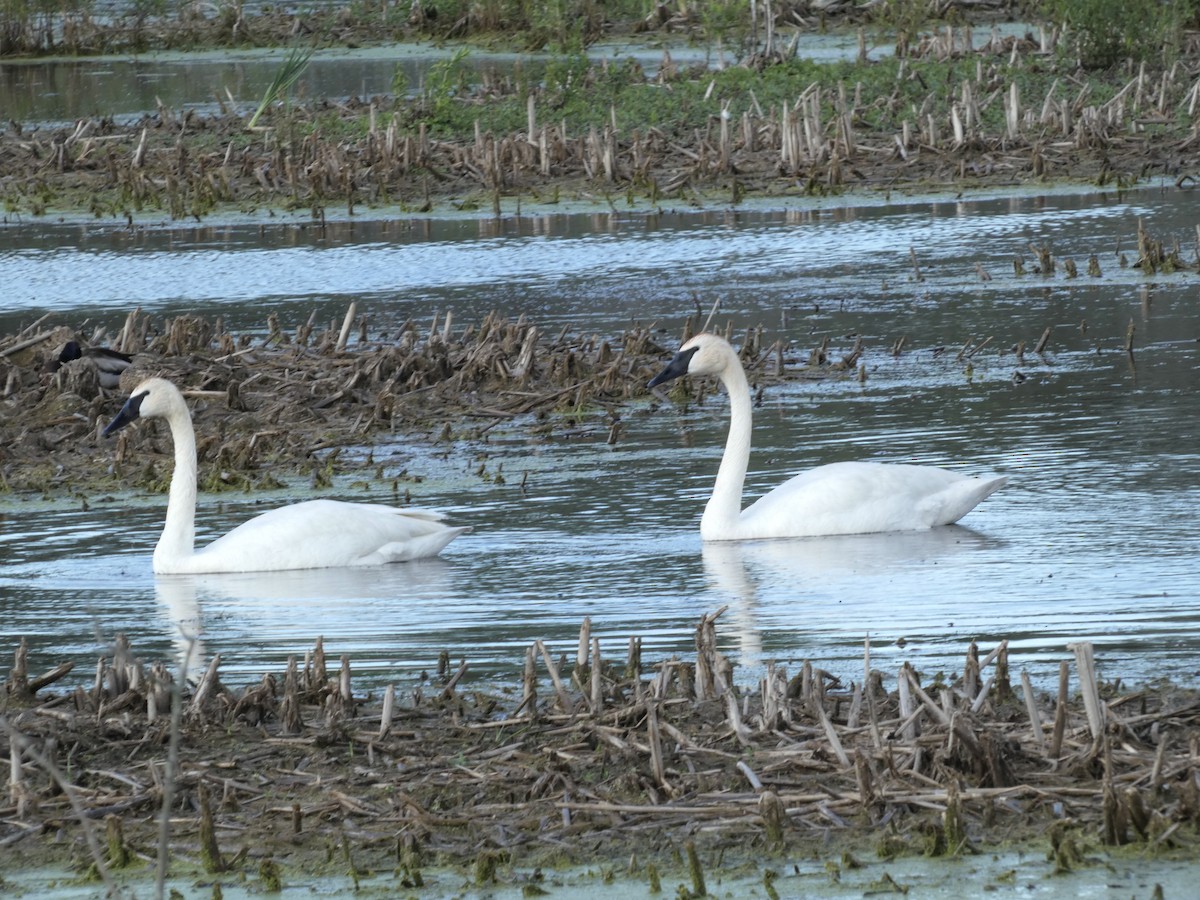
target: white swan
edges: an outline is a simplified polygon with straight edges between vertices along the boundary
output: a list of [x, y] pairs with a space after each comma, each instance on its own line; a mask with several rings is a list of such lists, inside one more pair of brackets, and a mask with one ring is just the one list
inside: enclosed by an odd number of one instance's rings
[[443, 526], [441, 512], [320, 499], [297, 503], [266, 512], [246, 522], [197, 551], [194, 546], [197, 487], [197, 462], [195, 436], [189, 411], [180, 391], [169, 381], [153, 377], [138, 386], [103, 434], [107, 437], [139, 418], [165, 418], [173, 436], [175, 459], [164, 528], [153, 555], [153, 571], [160, 574], [245, 572], [378, 565], [435, 556], [454, 538], [470, 528]]
[[749, 384], [737, 355], [726, 340], [711, 334], [699, 334], [684, 344], [669, 365], [649, 383], [650, 388], [684, 375], [714, 375], [721, 380], [730, 396], [731, 416], [729, 435], [712, 494], [701, 519], [701, 535], [704, 540], [738, 540], [913, 530], [954, 523], [1007, 481], [1006, 477], [975, 478], [931, 466], [858, 462], [842, 462], [820, 466], [793, 477], [742, 510], [741, 503], [750, 450], [752, 418]]

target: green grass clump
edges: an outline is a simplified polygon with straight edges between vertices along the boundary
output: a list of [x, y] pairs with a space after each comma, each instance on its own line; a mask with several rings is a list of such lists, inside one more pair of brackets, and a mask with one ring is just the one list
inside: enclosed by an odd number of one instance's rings
[[1183, 32], [1186, 27], [1195, 27], [1200, 9], [1199, 0], [1162, 0], [1158, 2], [1129, 2], [1125, 0], [1043, 0], [1040, 11], [1057, 25], [1070, 29], [1080, 62], [1086, 68], [1108, 68], [1125, 60], [1150, 61], [1165, 53], [1169, 57], [1178, 53]]

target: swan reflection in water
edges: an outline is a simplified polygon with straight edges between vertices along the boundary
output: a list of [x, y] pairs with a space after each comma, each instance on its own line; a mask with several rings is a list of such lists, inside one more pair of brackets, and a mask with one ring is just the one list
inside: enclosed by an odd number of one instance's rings
[[[832, 629], [812, 626], [817, 617], [827, 621], [830, 611], [825, 600], [832, 588], [841, 596], [853, 599], [854, 582], [881, 577], [903, 581], [906, 568], [925, 586], [924, 569], [994, 545], [995, 539], [957, 524], [917, 531], [749, 541], [704, 541], [702, 551], [704, 570], [711, 589], [718, 595], [717, 604], [730, 602], [731, 623], [736, 630], [741, 666], [760, 667], [771, 657], [763, 655], [763, 633], [781, 629], [816, 632]], [[894, 625], [903, 614], [897, 607], [906, 600], [896, 591], [887, 622], [839, 605], [836, 610], [840, 631], [846, 642], [861, 641], [871, 630]]]
[[155, 576], [155, 595], [174, 647], [176, 662], [192, 681], [199, 678], [208, 662], [208, 645], [217, 653], [245, 653], [248, 647], [303, 654], [319, 637], [362, 644], [364, 639], [429, 625], [432, 609], [443, 609], [450, 589], [453, 565], [435, 557], [393, 567], [322, 569], [221, 574]]

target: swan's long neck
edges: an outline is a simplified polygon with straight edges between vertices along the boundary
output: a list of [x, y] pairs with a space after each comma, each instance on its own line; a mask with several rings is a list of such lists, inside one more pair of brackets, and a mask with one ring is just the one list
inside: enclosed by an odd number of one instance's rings
[[197, 462], [195, 436], [189, 413], [181, 401], [179, 409], [173, 409], [167, 419], [174, 445], [174, 469], [170, 485], [168, 504], [164, 528], [154, 553], [155, 571], [170, 571], [164, 565], [193, 556], [195, 533], [195, 508], [197, 496]]
[[749, 384], [739, 360], [732, 353], [729, 363], [720, 376], [730, 398], [730, 425], [725, 449], [711, 496], [701, 520], [701, 535], [707, 539], [730, 537], [740, 518], [743, 489], [751, 445], [752, 413]]

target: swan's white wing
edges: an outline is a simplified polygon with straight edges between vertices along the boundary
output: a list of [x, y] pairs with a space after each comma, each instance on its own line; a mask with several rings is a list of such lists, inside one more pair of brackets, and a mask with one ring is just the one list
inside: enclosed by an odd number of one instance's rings
[[1003, 484], [1005, 478], [977, 479], [936, 467], [859, 462], [842, 462], [818, 467], [799, 474], [757, 500], [743, 512], [739, 522], [740, 537], [778, 537], [847, 534], [924, 529], [957, 521], [979, 502]]
[[354, 503], [329, 500], [313, 500], [277, 508], [247, 521], [197, 552], [186, 570], [194, 572], [218, 572], [257, 571], [375, 565], [435, 556], [449, 541], [467, 529], [444, 526], [440, 521], [443, 514], [427, 509], [400, 509], [383, 505]]

